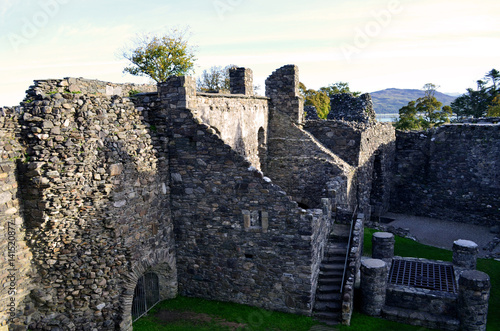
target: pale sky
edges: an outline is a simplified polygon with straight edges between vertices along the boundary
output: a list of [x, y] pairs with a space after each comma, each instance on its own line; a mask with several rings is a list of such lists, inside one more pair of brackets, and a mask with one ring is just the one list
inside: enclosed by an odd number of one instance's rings
[[287, 64], [299, 65], [301, 81], [309, 88], [316, 88], [340, 81], [348, 82], [354, 91], [371, 92], [388, 88], [410, 88], [419, 89], [426, 83], [439, 84], [441, 92], [465, 92], [466, 87], [476, 87], [476, 81], [493, 68], [500, 70], [500, 0], [301, 0], [142, 0], [0, 0], [0, 106], [16, 106], [23, 98], [26, 90], [35, 79], [78, 77], [114, 82], [149, 82], [144, 78], [138, 78], [122, 72], [127, 62], [120, 57], [121, 51], [139, 33], [160, 33], [176, 26], [189, 26], [192, 33], [190, 44], [197, 46], [196, 77], [213, 65], [223, 66], [234, 64], [250, 68], [254, 71], [254, 82], [263, 86], [266, 78], [276, 69]]

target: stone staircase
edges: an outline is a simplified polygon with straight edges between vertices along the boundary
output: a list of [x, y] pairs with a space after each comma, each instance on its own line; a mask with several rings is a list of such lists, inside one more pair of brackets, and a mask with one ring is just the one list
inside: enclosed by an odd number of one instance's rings
[[340, 291], [341, 287], [350, 228], [349, 225], [339, 224], [334, 224], [332, 231], [331, 231], [327, 247], [321, 264], [315, 303], [313, 310], [313, 316], [318, 320], [328, 325], [336, 325], [341, 322], [342, 314], [341, 310], [342, 300]]

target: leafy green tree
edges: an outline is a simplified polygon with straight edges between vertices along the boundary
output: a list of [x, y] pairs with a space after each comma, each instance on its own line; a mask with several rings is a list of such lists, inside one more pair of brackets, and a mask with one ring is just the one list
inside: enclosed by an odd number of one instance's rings
[[208, 70], [204, 70], [201, 76], [197, 80], [197, 87], [198, 91], [202, 92], [219, 91], [230, 91], [230, 79], [229, 70], [238, 66], [234, 65], [229, 65], [224, 68], [220, 66], [213, 66]]
[[451, 105], [452, 110], [459, 120], [460, 119], [471, 117], [476, 118], [486, 116], [492, 116], [495, 112], [492, 108], [496, 107], [495, 99], [500, 93], [499, 89], [500, 77], [500, 71], [493, 69], [485, 75], [484, 80], [477, 80], [477, 90], [469, 88], [466, 93], [458, 97]]
[[322, 87], [318, 90], [325, 93], [330, 97], [331, 97], [335, 94], [345, 93], [349, 93], [356, 97], [356, 96], [360, 96], [361, 92], [354, 92], [350, 91], [349, 83], [345, 82], [337, 82], [335, 83], [330, 85], [326, 87]]
[[470, 89], [472, 88], [467, 89], [467, 93], [460, 96], [452, 102], [451, 107], [453, 111], [457, 116], [460, 119], [469, 117], [478, 118], [485, 116], [489, 105], [490, 105], [488, 92], [484, 88], [477, 90]]
[[321, 91], [317, 91], [313, 89], [307, 89], [303, 83], [299, 83], [299, 91], [305, 100], [304, 105], [307, 106], [313, 106], [316, 108], [319, 118], [326, 119], [328, 114], [330, 111], [330, 100], [329, 96], [325, 93]]
[[417, 130], [422, 128], [421, 122], [422, 118], [416, 115], [418, 112], [416, 106], [416, 101], [410, 101], [406, 106], [402, 107], [399, 111], [399, 119], [395, 123], [395, 129], [406, 131], [411, 130]]
[[434, 96], [435, 98], [435, 93], [440, 86], [436, 85], [432, 83], [427, 83], [423, 86], [424, 92], [424, 98], [431, 100]]
[[495, 94], [497, 91], [497, 85], [500, 81], [500, 73], [498, 70], [494, 69], [491, 69], [485, 76], [485, 78], [491, 80], [492, 84], [492, 88], [494, 91]]
[[182, 30], [174, 29], [164, 35], [143, 35], [137, 39], [136, 45], [133, 49], [123, 52], [123, 57], [131, 62], [130, 66], [125, 68], [124, 72], [139, 76], [147, 76], [154, 80], [158, 83], [166, 81], [169, 76], [177, 76], [186, 75], [194, 71], [194, 63], [196, 60], [194, 53], [194, 49], [188, 45], [187, 36], [186, 38], [187, 30]]
[[491, 105], [489, 106], [487, 116], [492, 117], [500, 117], [500, 94], [498, 94], [493, 100]]
[[351, 92], [348, 83], [344, 82], [337, 82], [326, 87], [322, 87], [318, 90], [311, 89], [307, 89], [305, 85], [302, 83], [299, 84], [299, 90], [305, 101], [304, 106], [313, 106], [316, 108], [319, 118], [326, 119], [331, 109], [330, 103], [330, 99], [333, 95], [341, 93], [350, 93], [356, 96], [360, 95], [360, 92]]
[[419, 98], [415, 101], [410, 101], [407, 106], [403, 107], [399, 110], [399, 120], [395, 122], [395, 127], [400, 130], [413, 130], [426, 129], [441, 125], [450, 121], [450, 117], [452, 113], [452, 110], [450, 106], [446, 106], [442, 107], [442, 103], [435, 98], [435, 93], [438, 86], [430, 83], [424, 85], [424, 91], [425, 93], [424, 97]]

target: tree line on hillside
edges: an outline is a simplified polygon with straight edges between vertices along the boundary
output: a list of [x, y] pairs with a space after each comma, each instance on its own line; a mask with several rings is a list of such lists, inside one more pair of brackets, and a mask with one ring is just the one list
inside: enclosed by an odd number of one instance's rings
[[467, 118], [478, 118], [487, 116], [492, 117], [500, 116], [500, 72], [495, 69], [491, 69], [482, 80], [477, 80], [477, 90], [469, 88], [466, 93], [460, 96], [452, 102], [450, 106], [444, 106], [434, 96], [438, 86], [430, 83], [424, 85], [425, 96], [410, 102], [399, 110], [399, 118], [394, 124], [397, 130], [419, 130], [426, 129], [441, 125], [450, 122], [454, 113], [457, 121]]

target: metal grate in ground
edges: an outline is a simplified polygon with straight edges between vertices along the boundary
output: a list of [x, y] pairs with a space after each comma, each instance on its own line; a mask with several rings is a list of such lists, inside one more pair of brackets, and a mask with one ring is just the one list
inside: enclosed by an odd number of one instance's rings
[[428, 289], [446, 292], [455, 293], [457, 291], [453, 266], [449, 265], [428, 262], [394, 259], [391, 268], [389, 275], [389, 283], [396, 285], [403, 285], [412, 287]]

